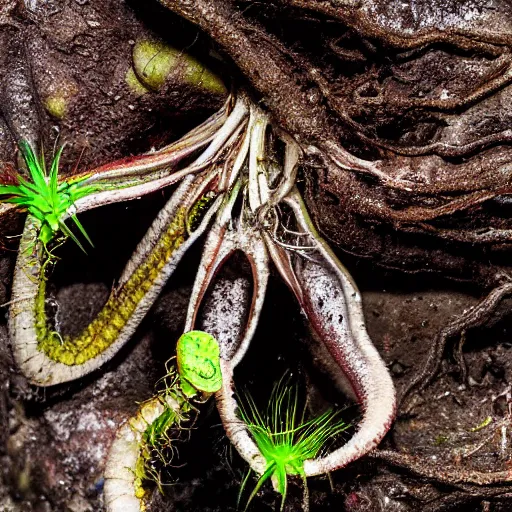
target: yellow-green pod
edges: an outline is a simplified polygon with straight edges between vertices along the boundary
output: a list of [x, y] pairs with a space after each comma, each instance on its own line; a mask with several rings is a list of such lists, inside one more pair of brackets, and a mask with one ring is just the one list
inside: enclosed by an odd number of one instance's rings
[[222, 385], [222, 376], [220, 366], [220, 352], [218, 343], [212, 335], [202, 331], [189, 331], [181, 336], [177, 344], [177, 360], [181, 383], [182, 391], [188, 396], [193, 396], [199, 391], [209, 393], [213, 393], [219, 390]]
[[173, 72], [177, 71], [182, 80], [186, 83], [209, 91], [216, 94], [226, 94], [226, 87], [220, 78], [193, 57], [160, 41], [152, 40], [140, 40], [133, 47], [133, 66], [136, 76], [142, 85], [148, 89], [158, 91], [164, 84], [168, 76]]

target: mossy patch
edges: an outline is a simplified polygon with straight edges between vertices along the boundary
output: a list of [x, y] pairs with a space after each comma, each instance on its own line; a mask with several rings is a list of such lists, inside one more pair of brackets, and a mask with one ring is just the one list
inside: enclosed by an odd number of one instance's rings
[[48, 113], [53, 117], [60, 119], [64, 118], [68, 108], [68, 103], [65, 97], [61, 95], [55, 94], [55, 95], [48, 96], [44, 102], [44, 105]]
[[42, 95], [43, 99], [43, 104], [47, 112], [53, 117], [59, 120], [63, 119], [66, 115], [69, 109], [69, 105], [72, 97], [76, 95], [78, 91], [78, 86], [73, 80], [63, 79], [56, 84], [52, 84]]

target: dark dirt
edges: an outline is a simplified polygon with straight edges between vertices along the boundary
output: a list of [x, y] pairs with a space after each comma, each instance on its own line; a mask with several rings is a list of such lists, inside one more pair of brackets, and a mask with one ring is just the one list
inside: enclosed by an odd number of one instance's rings
[[[181, 8], [205, 33], [152, 1], [51, 0], [47, 2], [0, 0], [0, 52], [1, 84], [0, 162], [15, 165], [14, 134], [42, 139], [45, 149], [66, 141], [63, 170], [70, 174], [82, 151], [81, 170], [170, 142], [220, 106], [223, 96], [183, 82], [178, 72], [169, 76], [159, 90], [140, 95], [125, 82], [137, 40], [161, 39], [198, 57], [244, 84], [246, 79], [276, 118], [305, 144], [318, 144], [320, 136], [338, 140], [360, 156], [383, 161], [383, 171], [395, 185], [401, 180], [416, 186], [412, 192], [351, 172], [341, 172], [312, 156], [305, 161], [303, 186], [320, 228], [335, 246], [362, 291], [369, 334], [392, 372], [399, 395], [424, 368], [430, 347], [443, 328], [481, 300], [508, 272], [510, 250], [511, 90], [511, 8], [507, 0], [459, 2], [355, 2], [294, 0], [209, 2], [205, 10], [219, 11], [218, 26], [200, 14], [206, 2], [166, 2], [179, 14]], [[421, 393], [411, 392], [382, 448], [418, 456], [426, 470], [416, 472], [370, 456], [327, 478], [310, 479], [311, 511], [507, 511], [512, 507], [509, 487], [443, 484], [424, 473], [447, 470], [493, 472], [510, 470], [512, 357], [510, 301], [505, 298], [482, 326], [463, 333], [466, 376], [458, 363], [459, 335], [449, 339], [439, 374]], [[0, 321], [0, 441], [1, 465], [0, 510], [8, 512], [101, 512], [105, 456], [118, 424], [136, 411], [138, 403], [150, 396], [179, 335], [199, 253], [198, 247], [181, 266], [128, 346], [100, 371], [79, 382], [44, 391], [27, 385], [11, 360], [5, 316]], [[71, 245], [63, 248], [53, 281], [63, 328], [72, 331], [87, 323], [100, 307], [122, 266], [169, 193], [163, 193], [85, 214], [80, 218], [97, 247], [87, 258]], [[180, 457], [188, 463], [175, 471], [176, 483], [162, 496], [155, 492], [152, 510], [234, 511], [245, 468], [224, 437], [214, 408], [208, 408]], [[297, 307], [282, 283], [274, 279], [259, 329], [238, 376], [254, 393], [264, 396], [288, 366], [303, 376], [315, 375], [324, 388], [329, 386], [308, 363], [308, 334]], [[7, 237], [21, 232], [22, 217], [0, 209], [0, 235], [5, 250], [0, 261], [0, 303], [8, 302], [17, 241]], [[278, 499], [267, 485], [252, 504], [252, 510], [278, 510]], [[232, 32], [248, 37], [246, 48], [257, 48], [252, 56], [231, 46], [223, 16], [232, 21]], [[11, 104], [9, 93], [14, 82], [26, 85], [26, 108]], [[257, 74], [265, 58], [265, 71], [276, 65], [286, 79], [280, 90], [265, 73]], [[285, 511], [300, 510], [301, 486], [293, 484]], [[66, 103], [64, 116], [56, 116], [60, 103], [47, 103], [56, 96]], [[357, 409], [347, 404], [347, 417], [357, 422]], [[227, 71], [212, 50], [223, 52]], [[26, 120], [33, 128], [27, 132], [19, 125]], [[30, 118], [38, 111], [41, 124]]]

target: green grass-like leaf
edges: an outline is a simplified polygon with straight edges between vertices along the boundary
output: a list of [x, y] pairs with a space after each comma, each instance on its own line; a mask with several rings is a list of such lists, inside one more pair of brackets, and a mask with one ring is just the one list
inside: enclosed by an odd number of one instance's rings
[[[304, 470], [304, 461], [317, 457], [338, 434], [350, 427], [339, 418], [339, 412], [329, 410], [317, 417], [306, 420], [306, 407], [299, 408], [299, 394], [297, 386], [293, 386], [281, 379], [273, 389], [266, 411], [262, 413], [257, 407], [252, 397], [248, 394], [240, 398], [240, 416], [243, 420], [267, 463], [265, 472], [260, 476], [254, 489], [250, 495], [245, 510], [266, 480], [274, 476], [278, 491], [282, 496], [281, 511], [286, 498], [288, 475], [300, 476], [303, 480], [305, 485], [306, 476]], [[242, 484], [241, 495], [247, 482], [247, 477]]]
[[[87, 177], [77, 178], [59, 182], [58, 178], [60, 158], [63, 150], [63, 146], [58, 150], [51, 164], [49, 174], [47, 171], [44, 156], [38, 157], [28, 142], [20, 141], [20, 148], [32, 181], [27, 180], [20, 175], [17, 176], [18, 185], [0, 185], [0, 202], [12, 203], [24, 209], [41, 222], [39, 239], [45, 246], [60, 232], [69, 237], [85, 252], [84, 247], [63, 220], [66, 215], [77, 200], [98, 190], [97, 186], [80, 186]], [[77, 218], [73, 215], [72, 220], [86, 240], [92, 246], [92, 242]]]

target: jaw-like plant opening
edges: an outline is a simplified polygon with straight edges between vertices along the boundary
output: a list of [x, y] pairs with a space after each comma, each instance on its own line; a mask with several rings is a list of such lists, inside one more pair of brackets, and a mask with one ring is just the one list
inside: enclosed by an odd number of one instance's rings
[[[245, 509], [249, 507], [251, 501], [266, 480], [272, 477], [276, 490], [282, 495], [281, 506], [282, 511], [286, 499], [289, 476], [300, 476], [304, 483], [305, 501], [307, 500], [306, 474], [304, 470], [304, 461], [315, 458], [328, 447], [338, 435], [350, 426], [341, 420], [338, 411], [328, 410], [318, 416], [307, 419], [307, 409], [300, 402], [298, 386], [290, 384], [289, 379], [281, 379], [273, 388], [266, 410], [261, 411], [249, 393], [239, 396], [239, 415], [249, 431], [266, 462], [266, 468], [249, 497]], [[243, 493], [247, 480], [245, 478], [239, 495]]]
[[[202, 311], [222, 311], [221, 318], [206, 314], [201, 328], [219, 334], [223, 385], [216, 395], [220, 416], [231, 442], [261, 478], [249, 501], [269, 476], [285, 500], [289, 476], [311, 476], [340, 468], [372, 449], [386, 433], [394, 415], [394, 386], [365, 329], [360, 297], [350, 277], [315, 230], [295, 186], [302, 149], [291, 137], [271, 127], [271, 118], [241, 90], [233, 106], [227, 104], [223, 112], [164, 150], [112, 164], [92, 172], [85, 182], [77, 178], [61, 186], [70, 206], [62, 214], [57, 176], [58, 158], [48, 176], [41, 166], [27, 190], [49, 187], [49, 202], [28, 217], [18, 256], [9, 324], [16, 360], [31, 381], [46, 386], [73, 380], [97, 368], [112, 357], [132, 335], [187, 249], [209, 229], [187, 313], [186, 330], [193, 330], [204, 299], [216, 306]], [[266, 413], [257, 414], [257, 407], [247, 406], [245, 416], [238, 416], [233, 387], [233, 371], [246, 352], [257, 325], [268, 283], [270, 258], [297, 297], [317, 336], [327, 345], [338, 368], [347, 374], [365, 413], [355, 438], [323, 458], [328, 440], [347, 427], [332, 412], [308, 420], [295, 393], [276, 391]], [[45, 307], [45, 274], [41, 250], [33, 251], [35, 242], [55, 232], [74, 204], [78, 212], [103, 204], [130, 199], [171, 184], [182, 181], [151, 226], [112, 291], [103, 309], [83, 332], [66, 340], [48, 328]], [[219, 282], [222, 265], [237, 252], [243, 253], [250, 268], [250, 279], [244, 278], [238, 295], [225, 296]], [[75, 196], [94, 183], [99, 192], [74, 203]], [[181, 167], [195, 151], [204, 148], [192, 164]], [[203, 376], [213, 375], [211, 364], [200, 370]], [[237, 309], [229, 305], [231, 297], [244, 305]], [[12, 188], [3, 195], [15, 195]]]
[[[254, 297], [254, 282], [251, 265], [247, 257], [243, 251], [237, 249], [223, 260], [208, 286], [202, 299], [197, 309], [197, 315], [195, 325], [200, 329], [206, 330], [204, 326], [214, 323], [216, 329], [212, 333], [216, 338], [224, 341], [222, 347], [224, 359], [230, 360], [242, 343], [251, 312], [249, 307]], [[215, 317], [225, 318], [228, 311], [230, 320], [220, 323], [215, 321]]]

